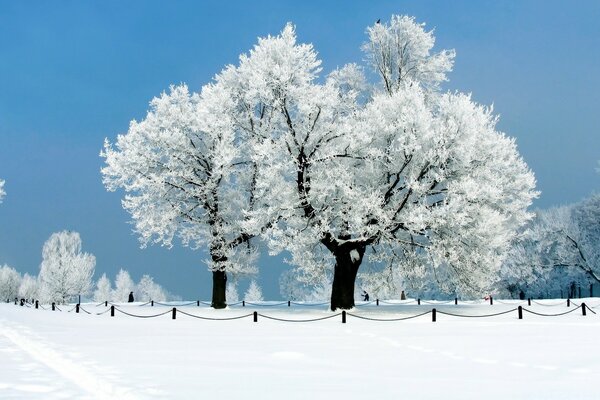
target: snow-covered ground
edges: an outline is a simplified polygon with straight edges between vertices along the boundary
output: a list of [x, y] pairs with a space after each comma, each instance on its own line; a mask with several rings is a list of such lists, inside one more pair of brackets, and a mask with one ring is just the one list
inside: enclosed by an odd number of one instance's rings
[[[544, 317], [525, 312], [523, 320], [517, 319], [517, 311], [487, 318], [462, 318], [438, 313], [434, 324], [431, 313], [408, 320], [383, 322], [361, 319], [348, 315], [346, 324], [342, 324], [340, 315], [315, 322], [295, 323], [267, 319], [261, 315], [287, 319], [315, 319], [338, 314], [327, 311], [327, 305], [311, 306], [263, 303], [259, 305], [233, 306], [222, 311], [194, 305], [178, 306], [178, 310], [205, 317], [224, 318], [248, 315], [255, 311], [261, 313], [256, 324], [252, 316], [228, 321], [201, 320], [179, 313], [173, 321], [169, 306], [121, 305], [119, 310], [136, 315], [167, 314], [154, 318], [135, 318], [119, 312], [112, 318], [104, 305], [84, 304], [83, 308], [92, 314], [68, 312], [73, 306], [63, 308], [61, 313], [0, 303], [0, 399], [202, 399], [211, 396], [222, 399], [487, 399], [600, 399], [600, 346], [600, 313], [581, 316], [581, 309], [558, 317]], [[434, 307], [443, 312], [467, 315], [483, 315], [512, 310], [520, 304], [529, 310], [545, 314], [557, 314], [572, 310], [583, 300], [591, 307], [600, 306], [600, 298], [578, 300], [569, 309], [563, 300], [544, 300], [527, 307], [527, 302], [510, 301], [476, 304], [387, 304], [360, 304], [351, 314], [372, 318], [387, 319], [405, 317], [429, 311]]]

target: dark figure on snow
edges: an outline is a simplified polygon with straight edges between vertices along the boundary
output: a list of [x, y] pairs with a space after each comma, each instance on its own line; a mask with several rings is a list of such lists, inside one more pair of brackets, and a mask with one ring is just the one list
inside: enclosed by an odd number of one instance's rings
[[130, 292], [128, 300], [129, 304], [130, 303], [134, 302], [134, 299], [133, 292]]
[[364, 301], [369, 301], [369, 296], [367, 292], [365, 291], [363, 291], [363, 295]]
[[520, 300], [524, 300], [525, 298], [525, 294], [522, 289], [519, 294], [519, 298]]
[[404, 290], [402, 290], [401, 293], [401, 298], [399, 299], [403, 300], [406, 300], [406, 296]]

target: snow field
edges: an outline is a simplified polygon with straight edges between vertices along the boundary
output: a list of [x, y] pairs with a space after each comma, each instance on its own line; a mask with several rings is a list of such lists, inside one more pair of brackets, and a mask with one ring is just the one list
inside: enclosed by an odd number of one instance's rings
[[[164, 316], [153, 318], [134, 318], [121, 313], [96, 315], [107, 308], [84, 303], [83, 308], [93, 314], [44, 311], [0, 303], [0, 398], [15, 399], [184, 399], [217, 396], [228, 399], [297, 399], [314, 398], [385, 399], [408, 397], [422, 399], [454, 398], [523, 399], [596, 398], [600, 395], [596, 383], [600, 377], [600, 354], [596, 342], [600, 315], [581, 316], [580, 309], [559, 317], [543, 317], [527, 313], [519, 321], [515, 312], [488, 318], [458, 318], [438, 313], [436, 323], [431, 322], [431, 314], [409, 320], [393, 322], [376, 322], [348, 316], [346, 324], [341, 324], [341, 316], [309, 323], [287, 323], [260, 317], [255, 324], [251, 317], [227, 321], [204, 321], [178, 313], [175, 321], [171, 320], [170, 306], [117, 305], [119, 309], [134, 315], [153, 315], [168, 311]], [[358, 306], [350, 313], [372, 318], [396, 318], [415, 315], [435, 307], [442, 312], [470, 315], [482, 315], [510, 310], [521, 304], [534, 311], [552, 315], [569, 311], [564, 300], [544, 300], [527, 307], [526, 302], [513, 301], [473, 304], [390, 304]], [[178, 310], [205, 317], [224, 318], [246, 315], [253, 312], [284, 319], [314, 319], [333, 315], [325, 305], [310, 307], [279, 305], [264, 302], [261, 306], [233, 306], [223, 310], [214, 310], [204, 306], [177, 306]], [[583, 299], [590, 308], [600, 305], [599, 299]]]

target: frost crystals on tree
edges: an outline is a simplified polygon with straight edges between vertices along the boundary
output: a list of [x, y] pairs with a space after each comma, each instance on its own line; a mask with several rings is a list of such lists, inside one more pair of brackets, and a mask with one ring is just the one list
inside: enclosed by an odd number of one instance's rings
[[171, 87], [170, 92], [153, 99], [146, 117], [142, 122], [132, 121], [127, 135], [119, 135], [114, 146], [107, 141], [101, 154], [106, 159], [106, 166], [102, 169], [103, 179], [108, 190], [124, 189], [126, 194], [122, 205], [131, 215], [142, 244], [157, 243], [170, 247], [177, 236], [183, 245], [198, 248], [207, 246], [210, 254], [208, 265], [213, 275], [212, 307], [220, 308], [226, 307], [226, 272], [235, 273], [254, 269], [255, 250], [249, 245], [250, 237], [240, 225], [246, 219], [241, 210], [252, 210], [256, 173], [246, 145], [235, 132], [230, 111], [231, 95], [218, 76], [215, 83], [206, 85], [199, 94], [191, 94], [185, 85]]
[[53, 233], [43, 246], [42, 255], [42, 262], [40, 266], [39, 281], [39, 292], [41, 300], [45, 302], [55, 302], [59, 304], [65, 304], [75, 295], [86, 295], [91, 289], [96, 260], [93, 255], [81, 252], [81, 239], [79, 233], [70, 231], [62, 231]]
[[18, 297], [18, 293], [20, 285], [21, 279], [21, 275], [13, 268], [7, 265], [3, 265], [0, 269], [0, 301], [4, 301], [8, 302], [13, 300]]
[[363, 47], [383, 82], [365, 95], [361, 87], [360, 68], [352, 64], [332, 74], [322, 83], [316, 79], [320, 71], [320, 61], [311, 45], [297, 44], [294, 28], [288, 24], [279, 36], [262, 38], [249, 54], [241, 56], [239, 66], [227, 68], [221, 76], [231, 82], [235, 125], [251, 138], [253, 159], [258, 164], [256, 201], [267, 206], [249, 211], [257, 228], [269, 227], [263, 235], [274, 253], [285, 250], [292, 254], [290, 262], [302, 270], [304, 277], [321, 276], [333, 266], [331, 310], [354, 307], [355, 279], [365, 256], [372, 264], [389, 265], [400, 270], [405, 279], [415, 281], [433, 279], [444, 291], [463, 294], [479, 294], [485, 292], [493, 280], [516, 229], [530, 218], [527, 208], [536, 194], [534, 177], [518, 153], [514, 141], [495, 129], [497, 118], [490, 109], [474, 103], [467, 94], [439, 92], [439, 86], [452, 66], [454, 51], [432, 54], [433, 36], [411, 18], [394, 16], [391, 22], [369, 28], [369, 42]]
[[98, 302], [104, 302], [113, 300], [112, 295], [112, 291], [111, 282], [104, 272], [101, 277], [96, 284], [96, 289], [94, 292], [94, 300]]

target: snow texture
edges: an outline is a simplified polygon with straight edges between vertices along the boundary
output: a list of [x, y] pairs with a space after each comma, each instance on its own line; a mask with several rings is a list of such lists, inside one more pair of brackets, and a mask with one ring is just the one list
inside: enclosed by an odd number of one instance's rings
[[[310, 323], [287, 323], [260, 318], [255, 324], [251, 317], [230, 321], [203, 321], [178, 314], [176, 320], [171, 320], [170, 307], [141, 307], [137, 304], [119, 306], [124, 311], [138, 315], [152, 315], [167, 311], [163, 317], [140, 319], [117, 313], [113, 319], [110, 314], [94, 315], [46, 311], [0, 303], [0, 397], [14, 399], [181, 399], [188, 398], [307, 399], [347, 399], [386, 398], [445, 399], [483, 398], [487, 400], [532, 399], [597, 398], [600, 375], [600, 352], [596, 343], [600, 316], [590, 313], [584, 317], [579, 310], [560, 317], [543, 317], [526, 313], [523, 320], [518, 320], [515, 312], [489, 318], [460, 318], [439, 314], [435, 324], [430, 315], [399, 322], [377, 322], [348, 317], [348, 324], [341, 324], [341, 316]], [[474, 315], [510, 310], [525, 302], [510, 301], [460, 305], [435, 303], [418, 306], [412, 300], [393, 305], [360, 304], [352, 313], [375, 318], [389, 318], [413, 315], [435, 307], [441, 311]], [[303, 319], [332, 316], [327, 307], [275, 306], [255, 307], [259, 313], [282, 318]], [[235, 306], [220, 310], [192, 305], [177, 308], [191, 314], [219, 318], [247, 315], [254, 308]], [[525, 308], [548, 314], [569, 311], [564, 300], [546, 300]], [[83, 308], [95, 314], [107, 310], [103, 305], [85, 304]], [[595, 308], [600, 301], [596, 298], [580, 300]]]

